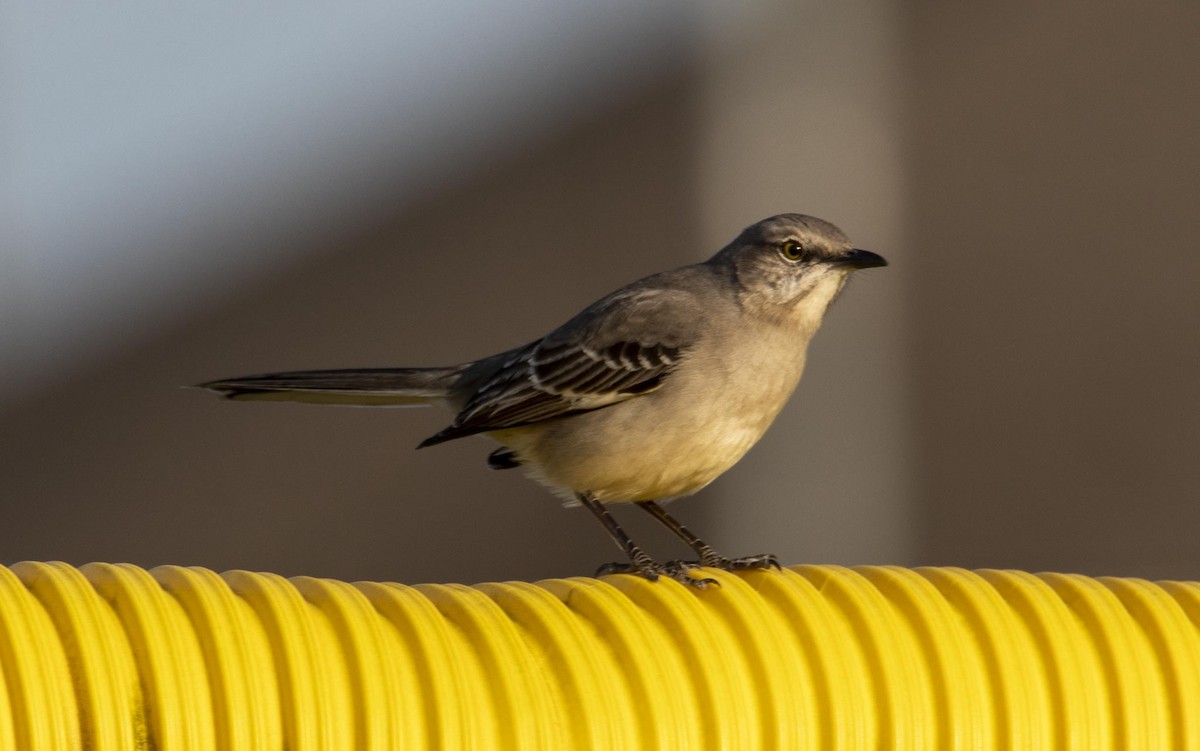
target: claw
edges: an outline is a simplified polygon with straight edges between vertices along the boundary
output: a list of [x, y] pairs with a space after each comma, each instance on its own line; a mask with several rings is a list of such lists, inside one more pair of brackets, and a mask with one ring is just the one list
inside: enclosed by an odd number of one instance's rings
[[[634, 565], [628, 562], [608, 562], [598, 567], [593, 575], [596, 577], [601, 577], [614, 574], [642, 573], [636, 569]], [[657, 580], [657, 575], [645, 576], [652, 581]]]
[[614, 562], [605, 564], [599, 567], [596, 572], [596, 577], [621, 573], [638, 575], [651, 581], [657, 581], [660, 576], [666, 576], [681, 583], [701, 589], [706, 589], [709, 584], [720, 585], [717, 580], [706, 577], [694, 577], [689, 575], [690, 571], [699, 567], [697, 563], [675, 560], [662, 563], [648, 559], [635, 562]]
[[716, 555], [703, 558], [699, 561], [700, 565], [711, 567], [726, 571], [748, 570], [773, 568], [778, 570], [782, 568], [775, 555], [771, 554], [759, 554], [731, 559]]

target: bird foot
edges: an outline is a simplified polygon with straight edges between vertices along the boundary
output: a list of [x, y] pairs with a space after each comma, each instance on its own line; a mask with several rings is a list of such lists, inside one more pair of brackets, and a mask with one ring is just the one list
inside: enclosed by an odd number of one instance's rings
[[646, 558], [631, 562], [612, 562], [600, 566], [595, 573], [597, 577], [612, 574], [633, 574], [641, 576], [651, 581], [656, 581], [661, 576], [666, 576], [679, 582], [703, 590], [710, 584], [719, 586], [719, 582], [712, 578], [691, 576], [689, 572], [698, 568], [701, 564], [676, 560], [661, 562]]
[[703, 556], [699, 562], [684, 562], [689, 564], [715, 568], [726, 571], [752, 570], [773, 568], [778, 569], [782, 568], [775, 555], [771, 554], [760, 554], [730, 559], [713, 553]]

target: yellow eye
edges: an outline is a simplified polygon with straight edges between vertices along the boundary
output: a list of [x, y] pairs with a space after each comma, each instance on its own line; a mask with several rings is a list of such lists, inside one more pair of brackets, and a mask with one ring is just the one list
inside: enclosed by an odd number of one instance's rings
[[804, 247], [797, 241], [793, 240], [786, 240], [780, 247], [780, 253], [786, 260], [794, 262], [799, 261], [806, 255]]

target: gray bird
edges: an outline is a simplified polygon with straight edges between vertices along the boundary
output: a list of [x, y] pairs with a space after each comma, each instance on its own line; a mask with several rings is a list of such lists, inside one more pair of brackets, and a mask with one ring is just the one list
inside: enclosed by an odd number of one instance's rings
[[[697, 565], [727, 570], [779, 566], [772, 554], [725, 559], [666, 512], [657, 502], [695, 493], [734, 465], [763, 435], [797, 386], [804, 367], [808, 343], [853, 270], [887, 265], [880, 255], [852, 247], [844, 233], [829, 222], [799, 214], [781, 214], [753, 224], [709, 260], [644, 278], [608, 294], [541, 339], [484, 359], [448, 367], [320, 370], [254, 375], [200, 384], [235, 400], [273, 400], [352, 405], [441, 405], [456, 413], [451, 425], [419, 444], [423, 447], [484, 432], [502, 446], [487, 458], [490, 468], [520, 468], [573, 505], [581, 504], [595, 514], [627, 557], [628, 563], [603, 565], [598, 573], [632, 572], [653, 580], [662, 574], [702, 588], [713, 580], [690, 574]], [[695, 550], [699, 560], [659, 562], [647, 556], [615, 521], [604, 504], [632, 502], [656, 518]]]

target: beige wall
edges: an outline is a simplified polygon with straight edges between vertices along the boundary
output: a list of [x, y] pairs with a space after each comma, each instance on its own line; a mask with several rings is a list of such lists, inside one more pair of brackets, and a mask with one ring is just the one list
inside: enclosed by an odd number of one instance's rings
[[179, 386], [224, 376], [281, 369], [454, 363], [533, 340], [599, 295], [627, 281], [687, 260], [697, 244], [692, 158], [694, 97], [688, 77], [659, 82], [607, 111], [400, 215], [383, 218], [314, 258], [227, 296], [222, 306], [186, 328], [162, 331], [142, 348], [115, 354], [101, 367], [0, 414], [0, 456], [4, 457], [5, 522], [0, 526], [0, 560], [61, 559], [77, 564], [93, 560], [188, 564], [356, 579], [464, 581], [587, 574], [619, 553], [586, 511], [562, 509], [555, 498], [514, 472], [492, 472], [484, 466], [490, 443], [479, 437], [415, 452], [416, 443], [445, 425], [450, 416], [430, 410], [379, 410], [231, 403]]
[[[1200, 293], [1200, 213], [1197, 11], [1178, 3], [1109, 11], [1084, 3], [973, 6], [951, 3], [764, 4], [727, 47], [697, 39], [697, 54], [671, 79], [641, 84], [620, 103], [395, 216], [381, 216], [250, 288], [239, 287], [189, 326], [148, 333], [142, 345], [0, 413], [5, 521], [0, 527], [0, 558], [176, 563], [348, 578], [443, 581], [578, 575], [617, 553], [594, 522], [513, 473], [485, 470], [486, 441], [474, 438], [419, 452], [410, 448], [447, 419], [432, 411], [359, 410], [227, 403], [177, 386], [215, 377], [275, 369], [453, 362], [533, 339], [606, 290], [652, 271], [704, 257], [748, 222], [781, 210], [806, 210], [838, 222], [857, 241], [894, 261], [853, 283], [818, 338], [800, 395], [762, 445], [711, 490], [672, 509], [731, 553], [778, 549], [787, 561], [955, 564], [1199, 578], [1194, 554], [1200, 480]], [[635, 515], [621, 514], [664, 557], [685, 552]]]
[[1200, 527], [1200, 123], [1199, 5], [1188, 3], [1105, 4], [1073, 2], [968, 5], [946, 2], [922, 4], [911, 25], [913, 154], [911, 159], [914, 347], [919, 483], [925, 561], [930, 563], [1073, 570], [1087, 573], [1200, 578], [1195, 530]]

